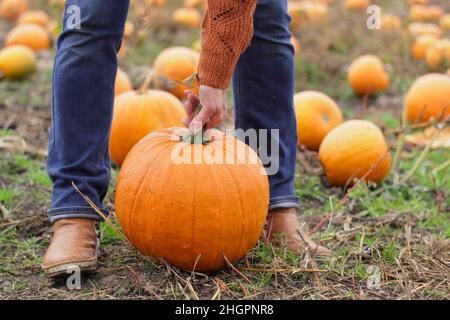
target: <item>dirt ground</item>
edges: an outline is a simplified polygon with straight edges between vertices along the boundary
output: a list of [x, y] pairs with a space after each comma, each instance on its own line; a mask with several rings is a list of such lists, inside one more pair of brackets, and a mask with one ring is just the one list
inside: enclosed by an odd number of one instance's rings
[[[51, 120], [51, 74], [54, 50], [39, 55], [39, 71], [29, 79], [20, 82], [0, 81], [0, 299], [450, 299], [450, 172], [448, 168], [433, 177], [429, 173], [450, 158], [449, 149], [432, 150], [409, 181], [403, 184], [394, 184], [395, 173], [380, 186], [361, 186], [352, 192], [349, 201], [342, 207], [315, 233], [314, 238], [334, 250], [332, 258], [316, 259], [308, 253], [294, 254], [261, 243], [234, 268], [208, 274], [181, 271], [166, 263], [142, 256], [120, 239], [108, 225], [102, 225], [103, 240], [98, 270], [82, 276], [81, 289], [69, 290], [66, 277], [55, 280], [46, 278], [40, 268], [42, 257], [51, 238], [51, 230], [46, 214], [50, 202], [51, 184], [45, 172], [46, 151]], [[308, 27], [301, 31], [302, 52], [297, 62], [297, 90], [313, 89], [324, 91], [337, 100], [347, 118], [357, 117], [372, 120], [382, 128], [391, 142], [397, 138], [393, 132], [398, 129], [405, 91], [417, 76], [427, 71], [425, 66], [411, 61], [406, 50], [409, 40], [391, 41], [396, 35], [368, 35], [356, 27], [358, 18], [350, 17], [346, 20], [333, 14], [331, 24]], [[298, 157], [298, 168], [296, 176], [297, 193], [302, 199], [301, 221], [309, 231], [332, 209], [345, 194], [345, 190], [329, 187], [315, 152], [301, 150]], [[373, 52], [382, 56], [394, 75], [390, 90], [365, 102], [352, 94], [345, 82], [345, 69], [351, 58], [363, 52]], [[143, 60], [149, 66], [160, 48], [175, 44], [187, 45], [198, 36], [197, 32], [188, 33], [173, 26], [165, 28], [155, 25], [151, 38], [153, 45], [141, 43], [130, 49], [127, 59], [120, 62], [137, 83], [144, 68]], [[399, 176], [410, 171], [422, 151], [407, 146], [401, 154]], [[114, 211], [114, 188], [118, 169], [114, 167], [111, 187], [106, 202], [108, 208]], [[11, 25], [0, 21], [0, 42]], [[404, 7], [390, 4], [389, 9], [404, 15]], [[366, 35], [365, 41], [355, 42], [362, 35]]]

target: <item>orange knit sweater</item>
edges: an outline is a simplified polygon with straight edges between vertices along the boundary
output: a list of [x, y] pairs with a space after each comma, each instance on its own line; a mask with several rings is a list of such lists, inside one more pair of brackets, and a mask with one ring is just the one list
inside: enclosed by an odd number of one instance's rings
[[200, 84], [210, 86], [216, 88], [224, 89], [228, 87], [239, 57], [249, 45], [253, 35], [253, 15], [257, 0], [208, 0], [208, 8], [203, 22], [202, 41], [202, 51], [200, 58], [198, 73]]

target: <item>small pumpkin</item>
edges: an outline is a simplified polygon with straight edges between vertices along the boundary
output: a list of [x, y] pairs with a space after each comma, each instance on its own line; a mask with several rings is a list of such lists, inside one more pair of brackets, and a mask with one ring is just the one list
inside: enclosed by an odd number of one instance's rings
[[196, 79], [192, 85], [193, 88], [188, 88], [185, 86], [180, 84], [176, 84], [176, 82], [183, 82], [188, 78], [193, 76], [197, 71], [199, 60], [199, 53], [190, 48], [182, 47], [172, 47], [162, 51], [157, 57], [154, 62], [153, 68], [155, 77], [155, 83], [158, 88], [171, 92], [179, 98], [183, 98], [185, 95], [184, 91], [190, 89], [194, 91], [194, 93], [198, 93], [198, 84]]
[[430, 35], [423, 35], [416, 38], [418, 39], [415, 40], [411, 49], [411, 53], [414, 59], [417, 60], [425, 59], [426, 53], [428, 49], [432, 47], [438, 42], [438, 38], [434, 36]]
[[443, 16], [440, 19], [440, 25], [442, 29], [450, 29], [450, 14], [447, 14]]
[[354, 11], [359, 11], [366, 10], [369, 5], [370, 5], [370, 1], [368, 0], [346, 0], [345, 2], [345, 6], [347, 10]]
[[133, 90], [131, 81], [127, 74], [122, 69], [118, 68], [118, 69], [115, 82], [115, 96], [117, 96], [125, 92], [131, 91]]
[[172, 19], [175, 23], [191, 28], [199, 28], [201, 24], [202, 18], [202, 17], [198, 10], [194, 8], [187, 8], [183, 7], [175, 10], [172, 15]]
[[48, 15], [43, 11], [39, 10], [40, 11], [30, 11], [23, 13], [20, 17], [18, 21], [18, 24], [36, 24], [45, 27], [47, 26], [50, 20]]
[[23, 0], [4, 0], [0, 1], [0, 17], [1, 17], [8, 20], [15, 20], [28, 9], [28, 5], [27, 1]]
[[410, 23], [408, 26], [408, 32], [411, 36], [416, 37], [423, 35], [430, 35], [434, 36], [438, 38], [442, 37], [443, 32], [440, 27], [432, 23], [413, 22], [415, 23]]
[[383, 14], [381, 17], [381, 29], [384, 30], [397, 30], [401, 28], [402, 24], [400, 17], [397, 16], [393, 14]]
[[325, 169], [327, 178], [332, 185], [337, 186], [344, 186], [352, 183], [354, 179], [362, 179], [370, 169], [371, 173], [365, 179], [379, 184], [388, 174], [391, 164], [391, 158], [383, 135], [380, 129], [371, 122], [363, 120], [350, 120], [336, 127], [326, 136], [321, 145], [319, 151], [319, 157]]
[[322, 141], [329, 132], [335, 127], [343, 122], [343, 116], [340, 109], [333, 99], [323, 93], [314, 91], [305, 91], [299, 93], [294, 96], [294, 101], [297, 121], [298, 141], [299, 145], [312, 150], [318, 150]]
[[30, 48], [35, 51], [39, 51], [46, 50], [51, 47], [51, 39], [49, 34], [47, 30], [41, 26], [34, 24], [20, 24], [15, 27], [7, 34], [5, 42], [5, 46], [20, 45], [24, 45]]
[[406, 109], [408, 122], [413, 124], [416, 123], [427, 122], [431, 120], [431, 118], [438, 119], [450, 117], [450, 77], [444, 74], [431, 73], [420, 77], [413, 83], [408, 92], [405, 99], [405, 107]]
[[[248, 253], [256, 244], [262, 232], [268, 210], [269, 194], [268, 180], [264, 169], [255, 152], [246, 145], [234, 137], [226, 136], [215, 130], [207, 132], [205, 140], [191, 139], [188, 129], [173, 128], [154, 132], [143, 139], [131, 150], [120, 171], [115, 200], [117, 218], [125, 234], [132, 244], [142, 253], [158, 259], [162, 258], [179, 268], [186, 270], [209, 271], [221, 269], [227, 266], [226, 258], [231, 263], [236, 263]], [[206, 160], [212, 155], [222, 155], [223, 164]], [[185, 161], [179, 162], [174, 156], [182, 157]], [[200, 161], [195, 162], [195, 154]]]
[[301, 45], [299, 40], [294, 36], [292, 36], [291, 39], [291, 43], [294, 49], [295, 56], [298, 56], [300, 53], [301, 49]]
[[149, 133], [158, 129], [182, 125], [182, 121], [186, 116], [183, 105], [176, 97], [169, 93], [159, 90], [147, 90], [145, 91], [132, 91], [126, 92], [116, 97], [115, 102], [110, 142], [110, 149], [111, 159], [116, 163], [121, 165], [129, 152], [135, 144]]
[[0, 76], [5, 77], [11, 79], [19, 79], [24, 77], [28, 75], [33, 72], [36, 68], [37, 59], [35, 53], [29, 48], [25, 46], [19, 45], [14, 45], [0, 50]]
[[425, 57], [425, 60], [428, 66], [431, 70], [435, 70], [439, 68], [442, 64], [444, 60], [444, 53], [442, 49], [439, 45], [436, 44], [427, 49]]
[[348, 82], [356, 94], [362, 96], [368, 94], [373, 94], [377, 92], [386, 90], [389, 85], [390, 76], [386, 72], [383, 64], [377, 56], [371, 55], [364, 55], [354, 60], [350, 66], [348, 72]]

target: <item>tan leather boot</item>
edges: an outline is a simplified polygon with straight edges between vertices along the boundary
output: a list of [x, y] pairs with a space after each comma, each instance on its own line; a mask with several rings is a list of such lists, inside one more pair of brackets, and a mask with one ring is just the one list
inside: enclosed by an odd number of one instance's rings
[[296, 210], [293, 208], [282, 209], [277, 209], [270, 212], [267, 219], [267, 230], [268, 240], [276, 246], [286, 246], [287, 249], [296, 252], [300, 252], [308, 248], [312, 254], [319, 256], [330, 256], [332, 252], [328, 249], [315, 243], [302, 233]]
[[53, 224], [53, 238], [45, 256], [43, 261], [42, 268], [47, 275], [52, 276], [58, 276], [66, 273], [68, 269], [78, 265], [81, 271], [91, 271], [96, 269], [98, 249], [99, 247], [99, 239], [96, 226], [97, 222], [91, 219], [71, 218], [58, 220]]

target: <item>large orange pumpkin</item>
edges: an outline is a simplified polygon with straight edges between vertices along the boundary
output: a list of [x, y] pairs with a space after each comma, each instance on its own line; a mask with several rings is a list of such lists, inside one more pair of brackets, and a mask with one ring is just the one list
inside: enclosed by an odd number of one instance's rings
[[31, 73], [36, 69], [36, 65], [37, 61], [35, 53], [29, 48], [21, 45], [17, 45], [15, 46], [11, 46], [0, 50], [0, 76], [12, 79], [17, 79], [22, 78]]
[[354, 60], [351, 65], [348, 72], [348, 80], [355, 93], [361, 96], [363, 95], [377, 93], [375, 92], [386, 90], [389, 85], [389, 74], [387, 74], [381, 61], [377, 56], [371, 55], [364, 55]]
[[406, 95], [405, 104], [408, 122], [413, 123], [428, 122], [431, 118], [438, 119], [443, 117], [446, 118], [450, 116], [450, 76], [443, 74], [432, 73], [419, 77], [413, 84]]
[[28, 9], [28, 6], [27, 1], [23, 0], [4, 0], [0, 1], [0, 17], [10, 20], [15, 20], [23, 13]]
[[131, 91], [133, 90], [131, 81], [127, 74], [122, 70], [119, 68], [117, 72], [115, 83], [115, 96], [117, 96], [125, 92]]
[[350, 120], [338, 126], [329, 133], [323, 141], [319, 150], [319, 157], [325, 169], [328, 180], [332, 185], [339, 186], [344, 186], [356, 179], [361, 179], [375, 164], [376, 166], [371, 173], [367, 176], [367, 180], [378, 183], [382, 181], [389, 172], [391, 164], [391, 158], [383, 135], [380, 129], [371, 122], [363, 120]]
[[[260, 237], [268, 210], [269, 196], [268, 180], [263, 167], [254, 151], [234, 137], [226, 136], [215, 130], [207, 132], [208, 141], [188, 141], [190, 133], [187, 129], [173, 128], [155, 132], [142, 139], [130, 152], [122, 167], [119, 175], [115, 201], [117, 218], [127, 238], [144, 254], [158, 259], [163, 258], [177, 267], [187, 270], [206, 271], [218, 270], [227, 266], [224, 256], [232, 263], [236, 263], [254, 247]], [[208, 160], [211, 155], [216, 156], [219, 163]]]
[[182, 47], [172, 47], [162, 51], [155, 60], [153, 67], [154, 67], [155, 81], [158, 88], [168, 91], [174, 94], [179, 98], [183, 98], [185, 95], [184, 91], [190, 89], [197, 93], [198, 93], [198, 85], [196, 81], [193, 85], [194, 89], [190, 88], [180, 84], [177, 85], [176, 81], [182, 82], [196, 73], [197, 71], [199, 60], [199, 53], [190, 48]]
[[36, 51], [46, 50], [50, 47], [51, 43], [51, 39], [49, 34], [47, 30], [41, 26], [34, 24], [20, 24], [15, 27], [7, 34], [5, 42], [5, 46], [18, 45], [24, 45]]
[[128, 153], [135, 144], [149, 133], [155, 130], [175, 126], [181, 126], [183, 120], [186, 116], [183, 105], [176, 97], [169, 93], [158, 90], [149, 90], [142, 93], [137, 91], [132, 91], [121, 94], [115, 100], [114, 114], [111, 133], [110, 146], [111, 159], [118, 164], [122, 164]]
[[296, 114], [298, 135], [298, 143], [309, 149], [318, 150], [322, 141], [329, 132], [335, 127], [343, 122], [343, 118], [342, 113], [335, 101], [323, 93], [314, 91], [306, 91], [298, 93], [294, 97], [294, 101]]

